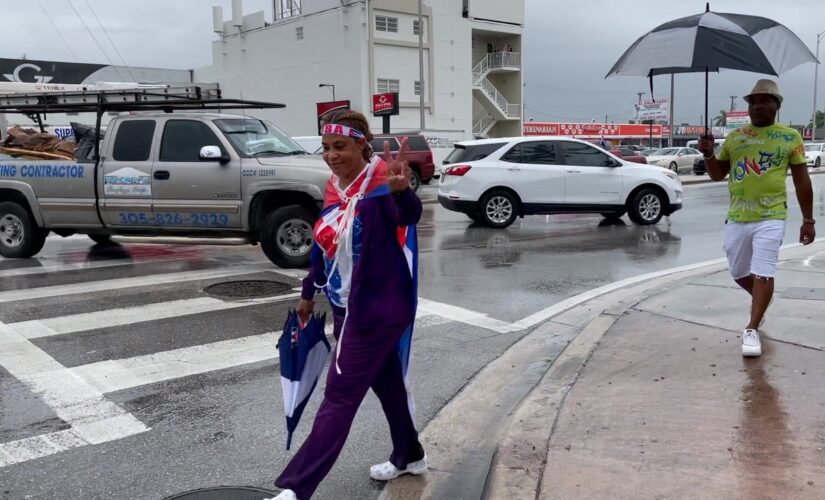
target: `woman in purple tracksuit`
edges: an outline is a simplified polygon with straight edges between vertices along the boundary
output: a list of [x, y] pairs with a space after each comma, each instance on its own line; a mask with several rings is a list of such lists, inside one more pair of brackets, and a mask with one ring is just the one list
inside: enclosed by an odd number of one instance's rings
[[338, 342], [328, 374], [324, 396], [309, 436], [275, 483], [282, 490], [276, 500], [308, 499], [332, 467], [343, 447], [356, 412], [368, 390], [372, 388], [380, 400], [390, 427], [393, 449], [389, 461], [370, 468], [372, 479], [387, 481], [405, 473], [421, 474], [427, 471], [426, 459], [414, 422], [406, 376], [417, 295], [417, 253], [414, 228], [421, 215], [421, 202], [409, 187], [410, 171], [404, 160], [406, 141], [394, 160], [385, 146], [384, 161], [373, 155], [369, 143], [372, 138], [366, 118], [360, 113], [350, 111], [339, 114], [323, 129], [324, 158], [332, 172], [325, 196], [324, 209], [314, 231], [315, 243], [310, 271], [304, 282], [297, 313], [307, 319], [313, 310], [315, 293], [322, 288], [330, 299], [334, 321], [334, 335]]

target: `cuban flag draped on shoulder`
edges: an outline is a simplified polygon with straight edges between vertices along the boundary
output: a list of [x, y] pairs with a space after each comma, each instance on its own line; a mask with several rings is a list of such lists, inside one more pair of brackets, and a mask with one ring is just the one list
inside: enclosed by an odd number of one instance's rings
[[[324, 289], [331, 303], [342, 308], [347, 309], [353, 269], [361, 257], [362, 239], [362, 222], [359, 217], [358, 204], [361, 200], [382, 196], [390, 196], [387, 164], [379, 156], [374, 156], [358, 177], [345, 189], [340, 188], [337, 178], [333, 176], [328, 183], [326, 188], [324, 208], [315, 228], [315, 240], [322, 253], [327, 281]], [[416, 226], [397, 227], [398, 242], [406, 258], [408, 269], [412, 276], [414, 289], [412, 296], [417, 298], [418, 254]], [[404, 376], [406, 382], [408, 372], [413, 323], [411, 322], [398, 345], [398, 351], [402, 364]], [[340, 355], [340, 348], [344, 340], [346, 325], [346, 318], [336, 350]]]

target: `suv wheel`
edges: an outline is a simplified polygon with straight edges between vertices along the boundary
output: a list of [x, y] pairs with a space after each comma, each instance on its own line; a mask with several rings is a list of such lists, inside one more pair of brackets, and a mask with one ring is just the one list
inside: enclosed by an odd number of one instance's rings
[[421, 184], [421, 180], [420, 175], [417, 171], [413, 170], [411, 172], [410, 187], [414, 192], [418, 190]]
[[814, 164], [814, 168], [819, 168], [821, 164], [821, 158], [819, 157], [818, 156], [815, 160]]
[[268, 259], [281, 268], [305, 268], [309, 266], [313, 239], [313, 230], [315, 218], [309, 210], [298, 205], [290, 205], [274, 210], [265, 217], [259, 232], [259, 238], [262, 249]]
[[661, 192], [648, 188], [638, 192], [630, 203], [628, 214], [629, 218], [634, 222], [641, 225], [649, 225], [658, 223], [663, 215], [663, 202]]
[[0, 206], [0, 255], [7, 258], [29, 258], [37, 254], [44, 246], [48, 231], [39, 228], [33, 220], [26, 209], [14, 202], [2, 202]]
[[488, 226], [494, 228], [504, 228], [512, 224], [515, 220], [517, 216], [517, 202], [514, 195], [506, 191], [492, 191], [483, 197], [481, 201], [479, 210], [481, 221]]

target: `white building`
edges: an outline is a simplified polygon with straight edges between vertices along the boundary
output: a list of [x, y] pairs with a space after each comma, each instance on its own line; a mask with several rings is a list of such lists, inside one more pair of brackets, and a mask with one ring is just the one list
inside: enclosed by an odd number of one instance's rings
[[374, 131], [381, 131], [381, 118], [371, 116], [372, 94], [399, 91], [400, 114], [391, 118], [392, 131], [420, 130], [420, 90], [424, 89], [426, 136], [450, 141], [478, 136], [521, 136], [522, 96], [521, 48], [524, 19], [524, 0], [424, 0], [423, 19], [424, 85], [420, 85], [418, 0], [274, 0], [274, 22], [267, 24], [263, 11], [244, 15], [241, 0], [233, 0], [231, 19], [225, 22], [221, 7], [214, 7], [215, 29], [219, 39], [213, 42], [213, 65], [194, 70], [194, 81], [219, 83], [224, 96], [286, 103], [286, 109], [260, 111], [259, 115], [270, 119], [294, 136], [317, 134], [316, 103], [333, 100], [333, 87], [320, 85], [334, 85], [335, 100], [350, 100], [352, 108], [366, 113]]

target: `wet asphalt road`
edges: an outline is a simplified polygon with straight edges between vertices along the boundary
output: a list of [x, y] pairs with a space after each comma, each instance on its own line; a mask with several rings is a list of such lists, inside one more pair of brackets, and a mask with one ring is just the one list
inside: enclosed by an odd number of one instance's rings
[[[163, 246], [138, 244], [105, 248], [83, 238], [51, 239], [37, 260], [0, 262], [0, 478], [0, 498], [159, 498], [190, 489], [223, 484], [270, 485], [287, 460], [275, 343], [287, 307], [293, 304], [298, 277], [272, 269], [254, 247]], [[506, 326], [578, 293], [631, 276], [721, 257], [721, 239], [727, 196], [724, 184], [686, 186], [684, 209], [652, 228], [624, 222], [605, 225], [599, 216], [532, 216], [503, 231], [474, 226], [466, 217], [428, 203], [420, 227], [421, 297], [427, 300], [415, 333], [413, 380], [419, 424], [423, 426], [480, 369], [524, 335], [507, 332]], [[341, 458], [315, 498], [367, 498], [376, 496], [381, 487], [367, 478], [368, 466], [386, 459], [390, 451], [387, 427], [376, 399], [370, 394], [363, 404]], [[224, 300], [203, 291], [210, 285], [238, 279], [275, 281], [282, 285], [276, 296], [263, 303]], [[825, 218], [825, 181], [814, 175], [816, 218]], [[786, 243], [796, 240], [800, 218], [793, 194]], [[314, 397], [295, 439], [300, 443], [308, 430], [319, 399]], [[434, 187], [424, 187], [421, 199], [434, 201]]]

